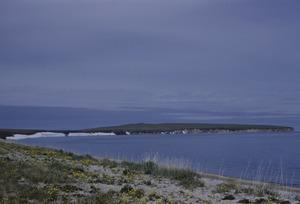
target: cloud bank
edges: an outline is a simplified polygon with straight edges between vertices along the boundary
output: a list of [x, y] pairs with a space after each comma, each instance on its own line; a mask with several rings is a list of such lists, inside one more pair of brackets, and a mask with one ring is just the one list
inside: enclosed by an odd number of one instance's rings
[[[225, 2], [207, 0], [197, 1], [191, 0], [141, 1], [133, 0], [127, 1], [115, 0], [109, 1], [79, 0], [49, 1], [28, 0], [19, 2], [7, 1], [0, 1], [0, 24], [1, 28], [0, 39], [0, 105], [88, 108], [104, 111], [127, 110], [126, 107], [161, 109], [169, 109], [188, 112], [192, 111], [196, 113], [206, 111], [223, 113], [232, 112], [244, 113], [245, 117], [250, 113], [278, 115], [300, 114], [299, 60], [300, 46], [299, 1], [260, 1], [256, 0], [242, 1], [234, 0]], [[188, 116], [195, 119], [200, 117]], [[208, 119], [216, 116], [207, 116]]]

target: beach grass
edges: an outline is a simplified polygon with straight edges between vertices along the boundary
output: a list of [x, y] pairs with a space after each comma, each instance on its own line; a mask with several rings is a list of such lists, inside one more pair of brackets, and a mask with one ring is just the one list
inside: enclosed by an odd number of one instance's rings
[[89, 155], [77, 155], [73, 153], [59, 150], [26, 145], [22, 145], [2, 140], [0, 144], [0, 203], [229, 203], [273, 203], [296, 203], [300, 201], [300, 190], [296, 189], [258, 182], [239, 179], [228, 178], [220, 176], [201, 173], [189, 169], [158, 165], [153, 161], [134, 162], [95, 158]]

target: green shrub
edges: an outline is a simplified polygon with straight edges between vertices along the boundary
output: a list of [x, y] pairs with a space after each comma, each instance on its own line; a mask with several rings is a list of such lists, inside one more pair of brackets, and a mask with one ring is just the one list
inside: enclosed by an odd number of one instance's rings
[[222, 200], [235, 200], [235, 197], [232, 195], [227, 195], [223, 197]]
[[216, 193], [225, 193], [229, 192], [233, 190], [238, 190], [238, 186], [236, 184], [228, 183], [222, 183], [221, 185], [220, 183], [214, 191]]
[[151, 161], [146, 161], [148, 162], [143, 162], [141, 163], [142, 167], [142, 171], [146, 174], [155, 174], [158, 170], [158, 165]]
[[146, 186], [151, 186], [152, 184], [152, 183], [149, 179], [148, 181], [144, 181], [144, 184], [148, 185]]
[[143, 189], [137, 188], [139, 189], [135, 189], [134, 192], [134, 196], [138, 198], [140, 198], [144, 196], [145, 195], [145, 191]]
[[121, 165], [117, 162], [112, 160], [106, 159], [101, 159], [103, 160], [99, 161], [99, 164], [105, 167], [106, 167], [114, 168], [119, 166]]
[[[238, 203], [247, 204], [247, 203], [251, 203], [253, 202], [249, 199], [242, 199], [238, 201]], [[261, 200], [266, 201], [264, 199]], [[256, 201], [255, 203], [257, 203]], [[260, 203], [260, 202], [259, 201], [259, 203]]]
[[177, 180], [179, 181], [179, 184], [187, 188], [203, 187], [204, 186], [204, 182], [200, 180], [200, 175], [193, 171], [188, 169], [169, 168], [163, 168], [163, 167], [158, 170], [158, 172], [159, 174], [165, 177]]
[[128, 175], [132, 174], [132, 171], [129, 169], [127, 168], [123, 170], [122, 174], [124, 175]]
[[128, 193], [133, 190], [133, 187], [127, 184], [119, 191], [122, 193]]
[[126, 168], [123, 172], [124, 175], [126, 175], [130, 172], [139, 171], [146, 174], [150, 174], [154, 176], [161, 176], [179, 181], [179, 184], [187, 188], [203, 187], [204, 185], [203, 181], [200, 180], [200, 175], [198, 174], [194, 171], [188, 169], [170, 168], [159, 166], [155, 163], [152, 161], [148, 161], [146, 162], [144, 161], [140, 163], [134, 162], [122, 161], [121, 165]]

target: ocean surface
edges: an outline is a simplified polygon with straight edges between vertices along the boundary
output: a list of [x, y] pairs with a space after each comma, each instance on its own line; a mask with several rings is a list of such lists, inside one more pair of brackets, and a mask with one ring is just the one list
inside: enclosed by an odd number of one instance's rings
[[35, 145], [54, 148], [81, 154], [89, 154], [94, 156], [134, 161], [153, 160], [158, 163], [171, 165], [179, 167], [188, 167], [198, 171], [226, 176], [277, 183], [278, 184], [300, 188], [300, 132], [268, 132], [266, 133], [230, 133], [198, 134], [164, 135], [110, 135], [88, 136], [66, 137], [48, 137], [18, 140], [19, 143]]

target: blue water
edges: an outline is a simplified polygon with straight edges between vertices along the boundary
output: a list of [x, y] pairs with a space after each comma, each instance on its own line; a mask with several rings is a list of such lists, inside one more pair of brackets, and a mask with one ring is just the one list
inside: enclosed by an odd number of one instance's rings
[[69, 137], [27, 139], [19, 140], [19, 143], [50, 147], [81, 154], [90, 154], [95, 156], [127, 160], [140, 161], [148, 159], [154, 159], [162, 163], [168, 161], [187, 165], [191, 168], [207, 173], [220, 174], [226, 176], [271, 182], [300, 188], [300, 132], [272, 132], [268, 133], [233, 133], [201, 134], [171, 135], [132, 135], [110, 136]]

